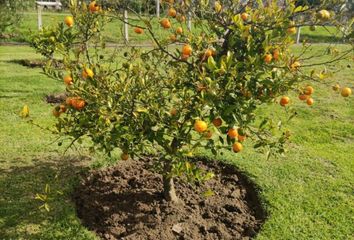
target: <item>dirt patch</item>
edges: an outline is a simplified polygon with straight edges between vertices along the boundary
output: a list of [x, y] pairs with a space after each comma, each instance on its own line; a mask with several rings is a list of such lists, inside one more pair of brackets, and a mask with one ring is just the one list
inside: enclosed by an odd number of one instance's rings
[[[46, 64], [47, 64], [45, 60], [33, 59], [34, 60], [26, 59], [18, 59], [14, 60], [11, 60], [8, 62], [18, 64], [26, 67], [33, 68], [42, 68], [46, 66]], [[63, 61], [54, 59], [52, 62], [52, 66], [56, 68], [62, 68], [63, 66], [62, 62]]]
[[[195, 185], [176, 179], [176, 190], [183, 204], [173, 205], [163, 199], [161, 175], [155, 173], [149, 170], [151, 165], [151, 161], [148, 157], [145, 160], [120, 162], [117, 166], [101, 170], [95, 170], [88, 173], [74, 192], [73, 198], [77, 208], [77, 212], [84, 225], [95, 232], [103, 239], [146, 240], [159, 240], [188, 239], [192, 240], [231, 239], [249, 239], [255, 236], [265, 219], [265, 213], [261, 206], [254, 187], [248, 180], [233, 167], [219, 162], [209, 162], [202, 160], [196, 161], [202, 168], [212, 170], [216, 176], [202, 185]], [[205, 193], [210, 188], [215, 194], [206, 198]]]
[[57, 94], [50, 94], [45, 96], [45, 101], [48, 103], [61, 103], [65, 102], [65, 101], [67, 97], [66, 93], [61, 93]]

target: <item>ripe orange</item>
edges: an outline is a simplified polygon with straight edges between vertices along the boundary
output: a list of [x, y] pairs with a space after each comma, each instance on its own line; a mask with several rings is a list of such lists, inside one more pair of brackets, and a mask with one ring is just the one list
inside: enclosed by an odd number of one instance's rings
[[304, 94], [309, 95], [311, 95], [314, 91], [313, 87], [311, 86], [307, 86], [304, 91]]
[[74, 24], [74, 20], [72, 16], [67, 16], [66, 18], [65, 16], [64, 22], [68, 27], [72, 27]]
[[87, 68], [85, 68], [82, 73], [82, 77], [85, 78], [90, 77], [91, 79], [94, 75], [93, 71], [91, 69]]
[[85, 106], [86, 105], [85, 101], [80, 98], [73, 98], [71, 101], [71, 105], [77, 110], [82, 110]]
[[160, 22], [161, 26], [166, 29], [169, 29], [171, 27], [171, 23], [170, 22], [167, 18], [163, 18]]
[[347, 97], [351, 95], [352, 93], [352, 92], [351, 88], [347, 87], [344, 87], [343, 89], [342, 87], [341, 94], [343, 97]]
[[142, 34], [144, 31], [142, 28], [138, 27], [137, 26], [134, 30], [134, 32], [138, 34]]
[[121, 155], [121, 159], [125, 161], [129, 159], [129, 154], [127, 153], [122, 153]]
[[168, 16], [175, 18], [177, 14], [176, 10], [174, 8], [170, 8], [168, 11]]
[[92, 1], [89, 5], [89, 9], [91, 13], [93, 13], [99, 11], [100, 7], [99, 6], [96, 2], [97, 1]]
[[182, 50], [182, 54], [188, 56], [190, 56], [192, 52], [192, 47], [189, 45], [187, 44], [183, 46]]
[[228, 134], [229, 138], [233, 139], [237, 137], [238, 136], [238, 132], [236, 128], [230, 128], [228, 131], [227, 136]]
[[241, 14], [241, 18], [243, 21], [247, 21], [249, 17], [249, 14], [248, 14], [244, 12], [244, 13]]
[[201, 120], [196, 120], [194, 125], [194, 129], [198, 132], [201, 133], [207, 130], [207, 123]]
[[176, 30], [176, 34], [178, 34], [180, 35], [184, 32], [183, 31], [182, 27], [178, 27]]
[[235, 142], [232, 146], [233, 151], [237, 153], [243, 150], [243, 147], [241, 143], [237, 142]]
[[73, 84], [73, 80], [71, 76], [69, 75], [65, 76], [63, 79], [65, 84], [68, 85], [72, 85]]
[[222, 124], [222, 119], [220, 118], [215, 118], [212, 122], [215, 127], [220, 127]]
[[285, 105], [289, 104], [290, 100], [290, 98], [286, 96], [283, 96], [280, 100], [280, 105], [283, 106], [287, 106]]
[[299, 99], [303, 101], [307, 100], [309, 96], [305, 94], [300, 94], [299, 97]]
[[72, 102], [73, 98], [71, 97], [67, 97], [65, 102], [66, 102], [67, 105], [70, 106], [72, 105]]
[[273, 58], [275, 61], [279, 60], [279, 56], [280, 54], [279, 49], [275, 49], [273, 52]]
[[272, 57], [273, 58], [271, 54], [267, 53], [269, 54], [265, 54], [264, 59], [264, 61], [268, 64], [272, 61]]
[[306, 102], [308, 106], [309, 104], [309, 106], [313, 105], [314, 101], [312, 98], [308, 98]]
[[204, 54], [205, 59], [206, 58], [208, 58], [213, 55], [214, 55], [214, 51], [211, 49], [207, 49]]

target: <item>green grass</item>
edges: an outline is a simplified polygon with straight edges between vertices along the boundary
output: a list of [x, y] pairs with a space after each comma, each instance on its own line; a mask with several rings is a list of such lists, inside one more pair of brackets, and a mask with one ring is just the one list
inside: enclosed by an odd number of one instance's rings
[[[344, 99], [330, 89], [331, 84], [336, 82], [354, 88], [352, 69], [345, 67], [351, 62], [341, 62], [342, 70], [333, 78], [327, 80], [329, 87], [316, 83], [314, 96], [315, 102], [314, 107], [309, 107], [292, 96], [293, 106], [299, 114], [293, 121], [289, 128], [292, 133], [292, 141], [285, 156], [266, 160], [265, 155], [253, 151], [248, 140], [245, 144], [245, 150], [240, 154], [226, 152], [220, 159], [231, 161], [254, 180], [261, 190], [260, 194], [270, 216], [257, 238], [262, 240], [295, 239], [344, 239], [353, 239], [354, 211], [353, 179], [354, 175], [354, 117], [354, 97]], [[64, 89], [63, 84], [49, 79], [40, 73], [40, 69], [27, 68], [9, 61], [19, 59], [37, 59], [41, 57], [28, 47], [0, 47], [0, 146], [0, 239], [96, 239], [93, 235], [82, 226], [76, 216], [74, 207], [70, 200], [70, 194], [77, 181], [76, 173], [83, 171], [90, 163], [87, 152], [83, 151], [81, 155], [72, 151], [63, 156], [64, 148], [51, 143], [56, 139], [53, 135], [30, 124], [19, 118], [18, 114], [24, 104], [29, 104], [31, 117], [40, 125], [50, 127], [54, 122], [51, 112], [52, 107], [44, 102], [43, 98], [46, 94], [60, 92]], [[34, 199], [35, 193], [43, 193], [46, 182], [50, 184], [52, 195], [57, 195], [50, 203], [52, 210], [48, 213], [39, 210], [40, 202]], [[260, 109], [260, 113], [273, 114], [275, 118], [284, 115], [284, 110], [278, 105], [270, 105]], [[312, 53], [324, 51], [321, 45], [312, 48]], [[58, 190], [62, 191], [63, 195], [53, 194]]]
[[[306, 40], [313, 43], [326, 42], [339, 42], [341, 35], [335, 27], [317, 27], [315, 31], [310, 31], [309, 27], [303, 27], [301, 30], [301, 41]], [[6, 41], [12, 41], [25, 42], [29, 41], [31, 34], [38, 31], [37, 20], [37, 12], [32, 11], [23, 13], [23, 18], [21, 23], [17, 26], [15, 32], [14, 30], [15, 35]], [[123, 26], [120, 20], [113, 20], [112, 22], [108, 23], [104, 30], [104, 39], [110, 42], [121, 43], [123, 42]], [[56, 12], [45, 10], [42, 14], [43, 27], [51, 26], [62, 21], [70, 13], [66, 12]], [[133, 27], [129, 27], [129, 40], [133, 42], [143, 42], [152, 40], [145, 34], [139, 35], [135, 33]], [[161, 39], [162, 37], [167, 38], [174, 31], [166, 31], [159, 27], [158, 21], [156, 18], [153, 22], [157, 30], [157, 36]], [[185, 29], [187, 29], [186, 24], [182, 24], [172, 21], [174, 27], [181, 26]], [[139, 25], [140, 21], [133, 20], [129, 22]], [[200, 32], [200, 29], [192, 28], [192, 31], [196, 33]], [[133, 18], [133, 15], [129, 16]], [[1, 38], [0, 41], [4, 41]]]
[[[17, 28], [15, 32], [15, 36], [7, 40], [13, 41], [24, 42], [29, 41], [30, 35], [38, 31], [37, 18], [37, 12], [27, 12], [23, 14], [23, 18], [21, 22]], [[110, 42], [119, 43], [124, 42], [123, 33], [123, 25], [121, 21], [114, 19], [106, 25], [103, 34], [105, 40]], [[62, 13], [47, 11], [43, 11], [42, 16], [42, 21], [43, 27], [53, 26], [58, 23], [62, 22], [66, 16], [71, 14], [67, 12], [60, 12]], [[147, 34], [143, 34], [139, 35], [134, 32], [134, 27], [129, 27], [129, 41], [136, 42], [142, 42], [151, 40]], [[163, 37], [168, 38], [170, 34], [172, 34], [174, 28], [170, 31], [166, 31], [160, 27], [157, 19], [153, 19], [153, 26], [156, 26], [157, 31], [155, 32], [159, 38]], [[144, 26], [144, 24], [139, 20], [135, 19], [133, 15], [128, 16], [132, 18], [129, 22], [133, 24]], [[185, 23], [181, 24], [174, 20], [172, 20], [174, 27], [178, 26], [182, 26], [184, 29], [188, 29]], [[198, 32], [198, 30], [194, 29], [192, 30]]]

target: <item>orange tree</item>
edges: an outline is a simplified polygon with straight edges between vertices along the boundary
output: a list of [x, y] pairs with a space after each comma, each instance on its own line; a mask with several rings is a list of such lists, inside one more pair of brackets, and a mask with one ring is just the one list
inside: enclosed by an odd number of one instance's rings
[[[303, 57], [310, 44], [304, 43], [300, 54], [296, 55], [290, 50], [297, 27], [331, 24], [341, 30], [343, 40], [352, 44], [352, 21], [345, 25], [336, 21], [336, 13], [328, 6], [336, 6], [341, 1], [325, 1], [315, 6], [298, 6], [290, 0], [281, 6], [274, 1], [249, 1], [245, 6], [236, 1], [217, 1], [211, 5], [208, 0], [194, 1], [162, 1], [169, 9], [158, 25], [131, 10], [134, 17], [128, 21], [136, 34], [147, 34], [152, 40], [151, 48], [144, 49], [127, 46], [120, 48], [109, 48], [102, 35], [106, 23], [114, 18], [124, 21], [119, 13], [109, 9], [103, 9], [97, 0], [87, 4], [71, 0], [71, 16], [66, 17], [58, 26], [44, 30], [33, 38], [32, 45], [49, 59], [44, 71], [48, 76], [65, 81], [68, 96], [66, 101], [54, 108], [53, 113], [58, 119], [56, 126], [58, 134], [73, 137], [72, 144], [84, 137], [92, 140], [92, 150], [101, 150], [109, 154], [116, 148], [121, 148], [123, 161], [129, 158], [137, 159], [147, 154], [156, 156], [156, 171], [162, 173], [165, 199], [177, 202], [173, 179], [177, 176], [184, 176], [189, 180], [203, 180], [212, 177], [211, 173], [203, 172], [188, 160], [195, 150], [201, 148], [207, 149], [216, 154], [226, 148], [238, 153], [243, 149], [242, 141], [254, 141], [254, 148], [267, 148], [273, 153], [282, 153], [289, 133], [273, 123], [267, 116], [257, 116], [256, 111], [262, 104], [275, 103], [287, 110], [289, 119], [295, 116], [287, 106], [292, 101], [287, 95], [289, 91], [299, 92], [299, 98], [313, 104], [312, 94], [314, 90], [308, 83], [318, 80], [323, 74], [308, 73], [304, 68], [312, 66], [308, 61], [311, 57]], [[328, 61], [314, 63], [322, 66], [352, 56], [353, 45], [343, 53], [329, 46], [328, 53], [331, 57]], [[192, 16], [198, 34], [186, 30], [184, 22], [188, 15]], [[168, 39], [155, 33], [162, 30], [170, 32]], [[351, 88], [342, 88], [342, 96], [351, 95]], [[61, 57], [61, 64], [53, 64], [53, 56]]]

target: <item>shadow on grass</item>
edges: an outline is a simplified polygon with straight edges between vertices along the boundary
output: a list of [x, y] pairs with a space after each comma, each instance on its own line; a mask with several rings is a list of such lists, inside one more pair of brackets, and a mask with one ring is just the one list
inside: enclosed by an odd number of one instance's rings
[[[12, 167], [8, 169], [0, 169], [0, 239], [77, 239], [78, 236], [82, 236], [82, 239], [88, 239], [87, 233], [76, 217], [75, 210], [70, 200], [70, 195], [74, 186], [77, 183], [79, 174], [87, 170], [82, 164], [89, 159], [86, 157], [68, 156], [63, 157], [40, 159], [33, 159], [32, 165], [28, 166]], [[45, 193], [44, 187], [48, 183], [51, 189], [49, 196], [54, 197], [48, 201], [51, 209], [49, 212], [38, 209], [42, 204], [40, 200], [35, 200], [36, 193]]]

